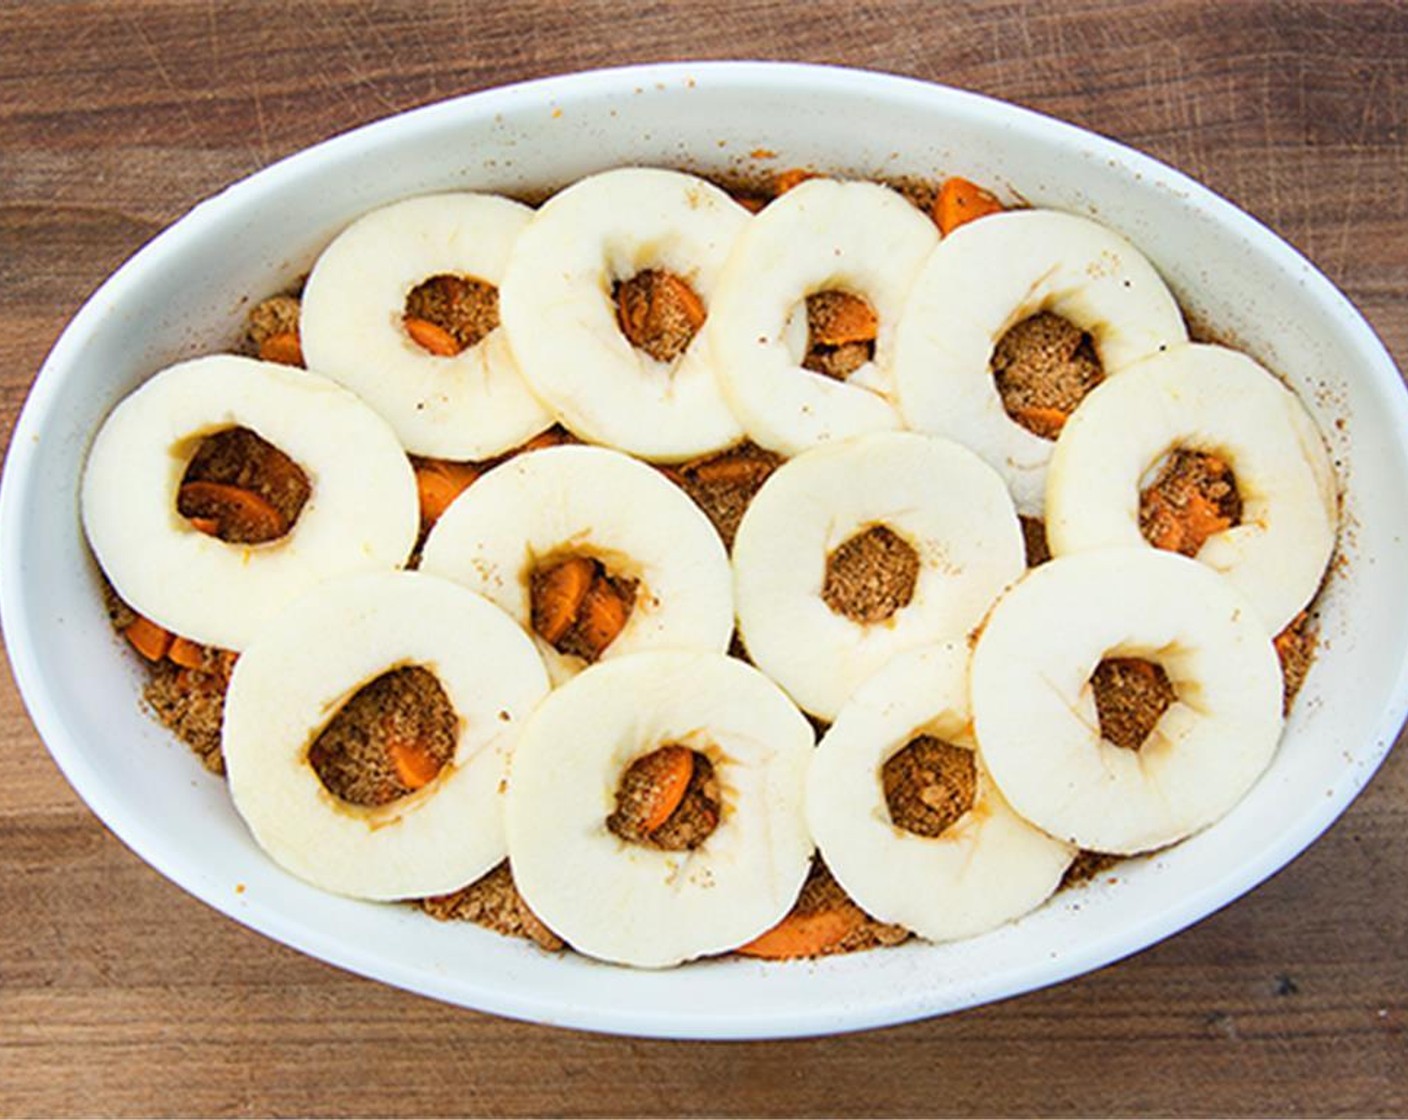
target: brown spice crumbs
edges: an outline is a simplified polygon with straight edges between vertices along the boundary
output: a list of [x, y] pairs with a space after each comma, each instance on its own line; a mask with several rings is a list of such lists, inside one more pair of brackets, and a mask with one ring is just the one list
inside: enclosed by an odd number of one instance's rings
[[827, 558], [821, 598], [834, 612], [862, 624], [879, 623], [889, 618], [912, 601], [921, 565], [917, 551], [899, 535], [884, 525], [873, 525], [844, 541]]
[[505, 936], [527, 938], [546, 951], [560, 951], [566, 947], [565, 942], [544, 925], [531, 910], [516, 888], [509, 864], [506, 860], [475, 882], [452, 893], [417, 900], [416, 905], [432, 917], [441, 921], [461, 920], [471, 922]]
[[1140, 749], [1169, 706], [1177, 699], [1176, 693], [1163, 668], [1156, 663], [1139, 658], [1119, 657], [1102, 660], [1092, 676], [1091, 681], [1102, 737], [1118, 747], [1131, 750]]
[[653, 829], [646, 829], [646, 818], [655, 802], [657, 781], [661, 780], [655, 762], [664, 752], [657, 750], [634, 760], [623, 773], [617, 790], [615, 811], [607, 818], [607, 829], [621, 839], [668, 851], [693, 850], [703, 844], [718, 826], [721, 814], [722, 797], [713, 765], [705, 754], [692, 750], [693, 765], [688, 784], [678, 805], [664, 823]]
[[410, 290], [406, 298], [404, 310], [405, 318], [428, 321], [451, 336], [461, 351], [472, 347], [500, 325], [498, 291], [494, 285], [472, 277], [450, 274], [440, 274], [431, 277]]
[[1180, 553], [1188, 557], [1196, 556], [1208, 537], [1242, 523], [1242, 503], [1230, 465], [1216, 455], [1179, 448], [1169, 455], [1152, 483], [1140, 492], [1140, 533], [1155, 547]]
[[701, 299], [684, 280], [673, 273], [654, 269], [642, 271], [614, 285], [613, 293], [620, 329], [633, 346], [644, 351], [657, 361], [669, 363], [681, 356], [705, 321], [706, 313]]
[[841, 911], [855, 915], [855, 926], [843, 938], [820, 951], [817, 957], [869, 950], [877, 947], [898, 945], [911, 937], [911, 932], [901, 925], [880, 922], [864, 911], [844, 890], [832, 875], [823, 860], [818, 856], [814, 860], [807, 879], [789, 915], [804, 916], [821, 913]]
[[[295, 523], [311, 493], [311, 486], [306, 474], [289, 456], [250, 429], [234, 427], [207, 436], [199, 444], [182, 478], [182, 488], [191, 483], [217, 483], [253, 493], [276, 512], [285, 532]], [[223, 538], [234, 543], [257, 543], [274, 538], [250, 525], [240, 532], [240, 518], [231, 518]], [[178, 510], [186, 517], [208, 516], [207, 511], [178, 497]]]
[[1024, 540], [1026, 563], [1029, 568], [1034, 568], [1050, 560], [1052, 556], [1046, 533], [1044, 520], [1020, 514], [1019, 519]]
[[970, 811], [976, 798], [977, 776], [974, 752], [948, 743], [929, 735], [920, 735], [890, 757], [882, 767], [882, 785], [892, 822], [899, 828], [923, 837], [938, 837]]
[[422, 666], [406, 666], [388, 671], [359, 689], [330, 720], [308, 749], [308, 761], [326, 788], [341, 800], [360, 806], [381, 806], [402, 797], [428, 783], [453, 756], [458, 736], [458, 718], [436, 675]]
[[143, 691], [143, 698], [158, 720], [193, 750], [207, 770], [219, 775], [224, 773], [221, 737], [224, 701], [229, 681], [228, 668], [208, 658], [201, 669], [184, 668], [165, 660], [149, 664], [150, 677]]
[[749, 504], [767, 479], [784, 461], [781, 456], [749, 442], [745, 442], [724, 452], [698, 459], [669, 470], [669, 474], [712, 522], [727, 548], [731, 549], [738, 527]]
[[1121, 861], [1123, 857], [1115, 854], [1098, 852], [1082, 848], [1065, 872], [1057, 890], [1065, 889], [1088, 881]]
[[1090, 335], [1059, 315], [1044, 310], [1015, 324], [997, 342], [990, 365], [1005, 410], [1013, 420], [1042, 438], [1055, 439], [1066, 419], [1086, 395], [1104, 379], [1103, 369]]
[[1273, 640], [1281, 664], [1283, 676], [1283, 714], [1289, 714], [1295, 697], [1302, 686], [1314, 660], [1318, 639], [1315, 626], [1307, 611], [1302, 611]]
[[247, 318], [245, 347], [250, 353], [257, 354], [262, 346], [272, 337], [282, 334], [298, 335], [301, 303], [297, 296], [289, 294], [279, 294], [261, 301], [250, 310]]
[[805, 301], [808, 325], [807, 349], [802, 362], [803, 368], [837, 380], [844, 380], [874, 357], [877, 323], [875, 313], [868, 302], [859, 296], [837, 290], [828, 290], [810, 294]]

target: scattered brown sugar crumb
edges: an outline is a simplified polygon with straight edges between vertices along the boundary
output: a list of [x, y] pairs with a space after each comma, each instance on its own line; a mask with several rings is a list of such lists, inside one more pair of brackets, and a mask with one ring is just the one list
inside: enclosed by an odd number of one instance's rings
[[625, 626], [634, 608], [639, 581], [613, 574], [599, 559], [586, 556], [569, 556], [537, 565], [530, 577], [530, 597], [532, 625], [535, 632], [562, 654], [579, 657], [590, 663], [598, 659]]
[[307, 475], [289, 456], [248, 428], [232, 427], [203, 438], [184, 473], [178, 493], [178, 511], [210, 533], [232, 543], [260, 543], [283, 536], [295, 523], [312, 491]]
[[1015, 324], [997, 342], [990, 365], [1005, 410], [1014, 421], [1042, 438], [1055, 439], [1065, 422], [1084, 397], [1104, 379], [1103, 369], [1090, 335], [1059, 315], [1043, 311]]
[[280, 294], [261, 301], [252, 308], [247, 318], [244, 345], [245, 351], [264, 360], [297, 366], [304, 365], [301, 349], [299, 327], [301, 304], [298, 296], [291, 294]]
[[362, 806], [378, 806], [394, 801], [430, 783], [453, 756], [458, 736], [458, 718], [436, 675], [421, 666], [405, 666], [384, 673], [358, 690], [321, 731], [308, 750], [308, 762], [328, 790], [343, 801]]
[[1120, 862], [1123, 856], [1081, 849], [1067, 869], [1057, 889], [1060, 890], [1086, 882]]
[[922, 734], [888, 759], [882, 768], [882, 783], [892, 822], [900, 828], [923, 837], [938, 837], [971, 810], [976, 797], [977, 773], [973, 752]]
[[1038, 518], [1021, 515], [1019, 519], [1023, 535], [1027, 567], [1033, 568], [1045, 563], [1052, 558], [1046, 532], [1044, 520]]
[[1212, 454], [1178, 448], [1169, 455], [1154, 480], [1140, 495], [1140, 528], [1142, 534], [1154, 547], [1180, 553], [1190, 557], [1195, 556], [1209, 537], [1241, 523], [1242, 504], [1234, 473], [1224, 459]]
[[[499, 326], [499, 306], [498, 289], [493, 285], [473, 277], [450, 274], [439, 274], [428, 279], [411, 289], [406, 298], [404, 312], [407, 329], [418, 343], [433, 351], [448, 356], [472, 347]], [[442, 344], [441, 349], [429, 344], [412, 329], [412, 321], [429, 324], [451, 340], [452, 346]]]
[[1283, 673], [1283, 713], [1288, 714], [1295, 698], [1303, 684], [1315, 657], [1318, 639], [1315, 626], [1307, 611], [1302, 611], [1273, 639]]
[[1091, 678], [1101, 735], [1115, 746], [1137, 751], [1144, 743], [1167, 709], [1178, 698], [1162, 666], [1144, 659], [1121, 657], [1102, 660]]
[[851, 899], [819, 857], [814, 860], [807, 879], [793, 908], [778, 925], [736, 951], [742, 955], [775, 960], [812, 958], [867, 950], [882, 946], [898, 945], [910, 937], [910, 931], [899, 925], [883, 923], [870, 916]]
[[780, 456], [748, 441], [724, 452], [694, 460], [667, 472], [701, 509], [714, 525], [726, 547], [731, 549], [738, 527], [749, 504], [767, 479], [785, 460]]
[[706, 313], [703, 302], [687, 282], [675, 274], [662, 270], [645, 270], [615, 284], [613, 292], [620, 329], [630, 343], [660, 362], [671, 363], [681, 356], [705, 321]]
[[706, 754], [673, 743], [634, 760], [624, 771], [616, 795], [616, 808], [606, 822], [609, 831], [625, 840], [668, 851], [694, 850], [707, 840], [720, 822], [722, 799], [714, 768]]
[[837, 380], [843, 380], [873, 358], [878, 326], [877, 316], [869, 302], [860, 296], [838, 290], [828, 290], [810, 294], [806, 299], [808, 330], [807, 349], [802, 362], [803, 368]]
[[900, 536], [884, 525], [873, 525], [845, 541], [828, 556], [821, 598], [834, 612], [864, 625], [882, 622], [910, 603], [913, 597], [921, 565], [917, 551]]
[[516, 888], [508, 862], [504, 861], [474, 883], [448, 894], [420, 899], [416, 904], [426, 913], [440, 921], [462, 920], [472, 922], [502, 935], [529, 939], [546, 951], [561, 951], [566, 947], [565, 942], [544, 925], [530, 909]]
[[225, 694], [228, 688], [231, 659], [223, 663], [212, 660], [208, 668], [193, 669], [182, 667], [165, 660], [149, 664], [150, 677], [143, 691], [144, 700], [158, 720], [191, 748], [208, 770], [216, 774], [224, 774], [224, 764], [221, 749], [221, 732]]

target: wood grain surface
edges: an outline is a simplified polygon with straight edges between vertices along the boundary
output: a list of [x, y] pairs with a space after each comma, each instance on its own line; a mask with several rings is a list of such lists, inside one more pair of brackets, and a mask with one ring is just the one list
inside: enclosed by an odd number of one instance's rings
[[[1193, 929], [1134, 958], [1060, 987], [944, 1019], [840, 1038], [761, 1044], [693, 1044], [621, 1040], [530, 1026], [441, 1006], [343, 973], [269, 942], [195, 902], [136, 859], [76, 799], [44, 752], [6, 672], [0, 678], [0, 1114], [41, 1114], [1232, 1114], [1408, 1112], [1408, 753], [1400, 748], [1343, 818], [1310, 851], [1266, 885]], [[757, 0], [689, 3], [381, 3], [152, 1], [0, 5], [0, 427], [7, 440], [37, 367], [70, 316], [114, 267], [204, 196], [290, 152], [349, 127], [425, 102], [524, 78], [631, 61], [745, 56], [847, 63], [957, 84], [1051, 113], [1129, 143], [1179, 167], [1260, 217], [1308, 255], [1359, 305], [1402, 363], [1408, 346], [1408, 7], [1390, 4], [1185, 2], [952, 4]]]

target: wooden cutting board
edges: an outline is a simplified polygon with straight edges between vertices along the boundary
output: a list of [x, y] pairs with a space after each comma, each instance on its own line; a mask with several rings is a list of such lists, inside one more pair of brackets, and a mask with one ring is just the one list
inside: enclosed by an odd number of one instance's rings
[[[267, 941], [198, 904], [137, 860], [78, 802], [47, 757], [6, 673], [0, 690], [0, 1114], [456, 1114], [1404, 1113], [1408, 1102], [1408, 756], [1399, 749], [1341, 821], [1289, 870], [1200, 926], [1127, 961], [1070, 984], [952, 1017], [848, 1037], [779, 1043], [709, 1045], [618, 1040], [525, 1025], [448, 1008], [341, 973]], [[0, 8], [0, 423], [7, 439], [42, 357], [83, 299], [118, 264], [202, 197], [304, 145], [406, 107], [511, 81], [595, 66], [684, 58], [761, 57], [852, 64], [966, 86], [1068, 119], [1168, 160], [1260, 217], [1312, 258], [1360, 307], [1402, 361], [1408, 348], [1408, 8], [1394, 4], [1217, 2], [932, 4], [863, 2], [530, 3], [94, 2]]]

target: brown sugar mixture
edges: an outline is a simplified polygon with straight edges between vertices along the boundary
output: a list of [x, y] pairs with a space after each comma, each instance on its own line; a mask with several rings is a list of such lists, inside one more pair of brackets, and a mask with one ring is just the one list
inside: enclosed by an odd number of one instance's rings
[[665, 471], [690, 497], [712, 522], [727, 548], [731, 549], [738, 527], [749, 504], [767, 479], [784, 461], [782, 457], [748, 442], [724, 452], [694, 460]]
[[879, 623], [889, 618], [912, 601], [921, 565], [918, 553], [908, 542], [884, 525], [874, 525], [847, 539], [828, 556], [821, 598], [834, 612], [862, 624]]
[[1014, 421], [1041, 438], [1056, 439], [1069, 416], [1085, 396], [1104, 379], [1103, 369], [1090, 335], [1059, 315], [1044, 311], [1018, 322], [997, 341], [990, 366], [1005, 410]]
[[620, 329], [630, 343], [659, 362], [671, 363], [682, 355], [707, 318], [703, 301], [689, 284], [678, 275], [662, 270], [645, 270], [614, 285], [613, 293]]
[[499, 326], [498, 289], [493, 285], [473, 277], [451, 274], [439, 274], [428, 279], [411, 289], [405, 300], [403, 323], [408, 334], [421, 347], [438, 356], [451, 357], [475, 345]]
[[1314, 660], [1318, 640], [1314, 623], [1307, 611], [1301, 611], [1274, 640], [1275, 648], [1281, 663], [1283, 678], [1283, 714], [1288, 714], [1296, 696], [1302, 686]]
[[178, 490], [177, 509], [199, 529], [230, 543], [259, 544], [283, 537], [295, 523], [312, 490], [306, 474], [292, 459], [250, 429], [235, 426], [203, 438], [186, 470]]
[[879, 922], [858, 906], [835, 880], [822, 860], [817, 856], [797, 901], [786, 917], [776, 926], [735, 951], [740, 955], [775, 960], [812, 958], [900, 944], [912, 935], [903, 926]]
[[923, 837], [937, 838], [972, 809], [976, 797], [977, 773], [974, 752], [945, 742], [933, 736], [921, 735], [890, 757], [881, 769], [882, 785], [892, 822], [899, 828]]
[[808, 326], [807, 348], [802, 363], [803, 368], [837, 380], [844, 380], [874, 357], [875, 341], [878, 331], [878, 319], [872, 305], [862, 297], [838, 290], [827, 290], [810, 294], [805, 301]]
[[193, 750], [208, 771], [224, 775], [224, 764], [221, 743], [224, 701], [234, 661], [234, 655], [206, 647], [198, 647], [202, 652], [202, 666], [195, 668], [182, 666], [166, 659], [150, 665], [151, 674], [143, 692], [144, 700], [158, 720]]
[[693, 851], [713, 833], [721, 820], [722, 798], [714, 767], [706, 754], [678, 744], [668, 744], [634, 760], [624, 771], [617, 789], [615, 811], [606, 819], [607, 830], [624, 840], [667, 851]]
[[1152, 482], [1140, 492], [1140, 532], [1154, 547], [1180, 553], [1190, 557], [1195, 556], [1209, 537], [1241, 523], [1242, 505], [1234, 474], [1225, 460], [1213, 454], [1177, 448], [1166, 459]]
[[407, 666], [386, 672], [358, 690], [321, 731], [308, 750], [308, 762], [328, 790], [342, 800], [358, 806], [380, 806], [399, 799], [430, 783], [453, 756], [458, 738], [458, 718], [436, 675], [421, 666]]
[[1045, 522], [1041, 519], [1020, 514], [1019, 519], [1024, 541], [1026, 563], [1029, 568], [1040, 566], [1052, 558], [1045, 527]]
[[505, 936], [527, 938], [547, 951], [560, 951], [566, 947], [565, 943], [537, 918], [517, 890], [508, 862], [504, 861], [474, 883], [451, 893], [418, 900], [417, 905], [426, 913], [440, 921], [460, 920], [472, 922]]
[[1057, 889], [1058, 891], [1087, 882], [1120, 862], [1124, 857], [1110, 853], [1103, 853], [1082, 848], [1068, 867]]
[[579, 657], [590, 663], [598, 659], [624, 628], [634, 608], [639, 581], [615, 575], [598, 559], [579, 555], [539, 564], [530, 576], [530, 596], [532, 625], [535, 632], [562, 654]]
[[250, 312], [247, 318], [245, 344], [247, 351], [263, 360], [300, 367], [304, 365], [299, 332], [300, 298], [293, 294], [280, 294], [261, 301]]
[[1153, 662], [1138, 658], [1119, 657], [1103, 659], [1096, 668], [1091, 680], [1102, 737], [1118, 747], [1130, 750], [1140, 749], [1167, 709], [1178, 697], [1162, 667]]

